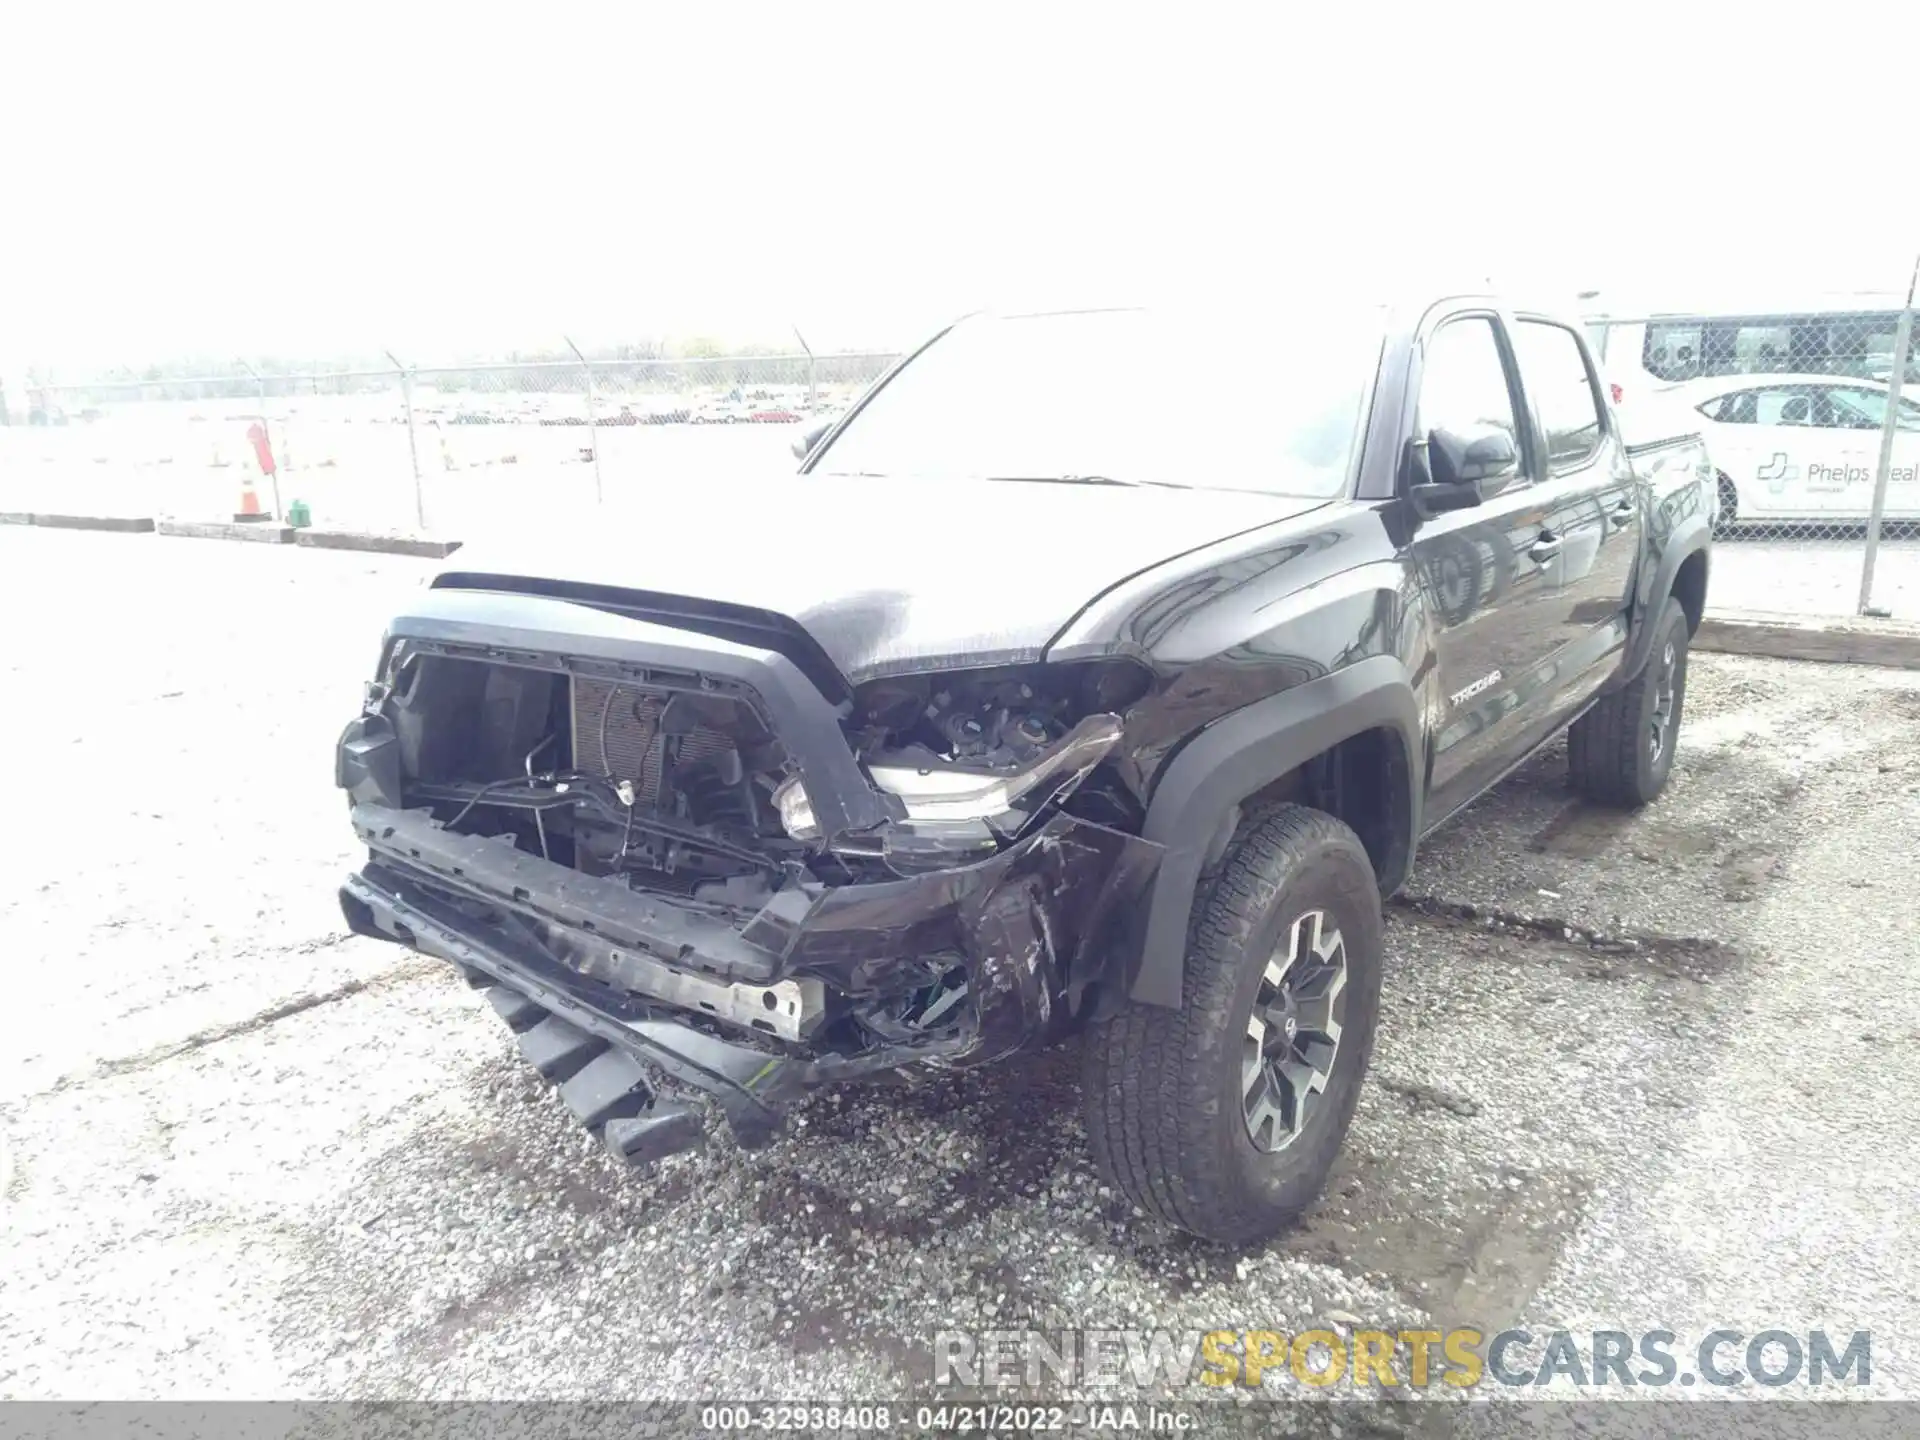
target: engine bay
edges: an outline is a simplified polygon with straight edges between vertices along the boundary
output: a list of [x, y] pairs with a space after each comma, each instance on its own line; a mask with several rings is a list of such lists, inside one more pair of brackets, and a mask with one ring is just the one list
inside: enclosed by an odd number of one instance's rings
[[[814, 1054], [863, 1055], [876, 1046], [943, 1047], [971, 1056], [1049, 1024], [1040, 995], [1093, 916], [1102, 891], [1066, 877], [1103, 873], [1140, 836], [1140, 804], [1114, 764], [1124, 713], [1152, 684], [1144, 666], [1109, 660], [887, 677], [841, 692], [837, 706], [816, 688], [801, 704], [723, 674], [451, 639], [396, 638], [342, 751], [376, 873], [428, 888], [423, 903], [449, 905], [574, 974], [669, 1007], [683, 1023], [715, 1033], [743, 1031]], [[830, 808], [826, 823], [812, 817], [815, 784]]]
[[[401, 647], [388, 665], [386, 706], [398, 739], [406, 804], [427, 806], [453, 832], [500, 840], [588, 875], [611, 877], [734, 917], [751, 915], [790, 878], [842, 884], [907, 875], [938, 865], [942, 845], [979, 857], [1009, 840], [1033, 818], [1022, 812], [1000, 830], [933, 825], [929, 851], [824, 844], [795, 824], [780, 802], [799, 769], [750, 694], [704, 677], [642, 674], [633, 679], [411, 650]], [[1088, 715], [1113, 716], [1147, 687], [1139, 666], [1012, 667], [878, 680], [860, 688], [841, 708], [841, 728], [857, 757], [881, 785], [889, 774], [952, 783], [1017, 775], [1068, 744]], [[1137, 833], [1137, 805], [1111, 775], [1077, 773], [1043, 800], [1071, 795], [1075, 814]]]

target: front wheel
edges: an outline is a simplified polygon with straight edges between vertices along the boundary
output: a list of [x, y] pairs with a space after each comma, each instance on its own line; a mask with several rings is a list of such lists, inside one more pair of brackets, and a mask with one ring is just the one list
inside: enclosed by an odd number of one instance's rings
[[1382, 928], [1380, 895], [1369, 858], [1353, 830], [1329, 814], [1290, 804], [1268, 813], [1236, 838], [1210, 888], [1197, 900], [1179, 1010], [1133, 1004], [1091, 1030], [1086, 1041], [1083, 1094], [1093, 1154], [1105, 1178], [1141, 1209], [1206, 1239], [1240, 1246], [1270, 1236], [1319, 1197], [1350, 1124], [1373, 1042], [1381, 975]]

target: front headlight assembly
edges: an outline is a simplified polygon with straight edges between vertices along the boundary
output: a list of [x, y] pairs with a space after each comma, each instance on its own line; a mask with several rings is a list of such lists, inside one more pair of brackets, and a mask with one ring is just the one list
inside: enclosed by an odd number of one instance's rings
[[[1027, 764], [1016, 770], [995, 771], [956, 765], [887, 763], [884, 759], [867, 767], [875, 787], [901, 800], [907, 821], [916, 823], [991, 822], [1065, 796], [1103, 760], [1121, 736], [1121, 721], [1113, 714], [1087, 716]], [[785, 782], [773, 796], [784, 829], [795, 840], [817, 839], [821, 831], [797, 776]]]

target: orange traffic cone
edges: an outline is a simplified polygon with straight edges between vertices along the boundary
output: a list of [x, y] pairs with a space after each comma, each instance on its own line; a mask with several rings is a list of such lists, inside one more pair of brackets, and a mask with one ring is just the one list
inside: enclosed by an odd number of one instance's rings
[[268, 517], [263, 510], [250, 475], [243, 472], [239, 507], [232, 518], [239, 523], [265, 521]]

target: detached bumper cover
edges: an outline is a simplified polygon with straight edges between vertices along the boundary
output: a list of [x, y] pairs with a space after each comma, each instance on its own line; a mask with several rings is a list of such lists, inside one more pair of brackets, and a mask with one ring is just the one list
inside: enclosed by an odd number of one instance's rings
[[612, 880], [588, 875], [492, 840], [453, 832], [426, 813], [361, 803], [350, 810], [353, 829], [375, 859], [402, 873], [411, 872], [435, 885], [475, 897], [539, 920], [729, 981], [771, 982], [792, 940], [793, 928], [812, 910], [814, 899], [789, 886], [743, 930], [737, 930], [708, 914], [639, 892]]
[[531, 938], [517, 938], [506, 926], [477, 924], [454, 906], [376, 864], [342, 885], [341, 902], [351, 928], [357, 933], [403, 943], [485, 977], [568, 1024], [656, 1067], [681, 1083], [709, 1094], [718, 1102], [736, 1136], [748, 1146], [764, 1143], [779, 1129], [784, 1108], [808, 1090], [843, 1076], [823, 1072], [818, 1064], [719, 1040], [672, 1020], [660, 1019], [644, 1002], [555, 965]]
[[[1158, 869], [1160, 846], [1061, 814], [987, 861], [895, 881], [837, 887], [792, 884], [740, 929], [664, 896], [636, 892], [616, 881], [588, 876], [492, 841], [453, 834], [425, 813], [362, 805], [352, 815], [372, 862], [341, 889], [342, 908], [356, 932], [403, 943], [491, 976], [570, 1020], [718, 1097], [736, 1123], [759, 1124], [809, 1088], [914, 1061], [963, 1067], [993, 1060], [1052, 1035], [1084, 1007], [1089, 988], [1113, 980], [1106, 963]], [[900, 961], [942, 955], [967, 970], [974, 1024], [953, 1041], [883, 1046], [851, 1057], [830, 1054], [803, 1059], [721, 1040], [680, 1023], [673, 1008], [589, 978], [560, 963], [525, 922], [563, 928], [571, 942], [626, 947], [683, 968], [764, 984], [794, 976], [815, 976], [846, 996], [872, 996], [900, 988]]]

